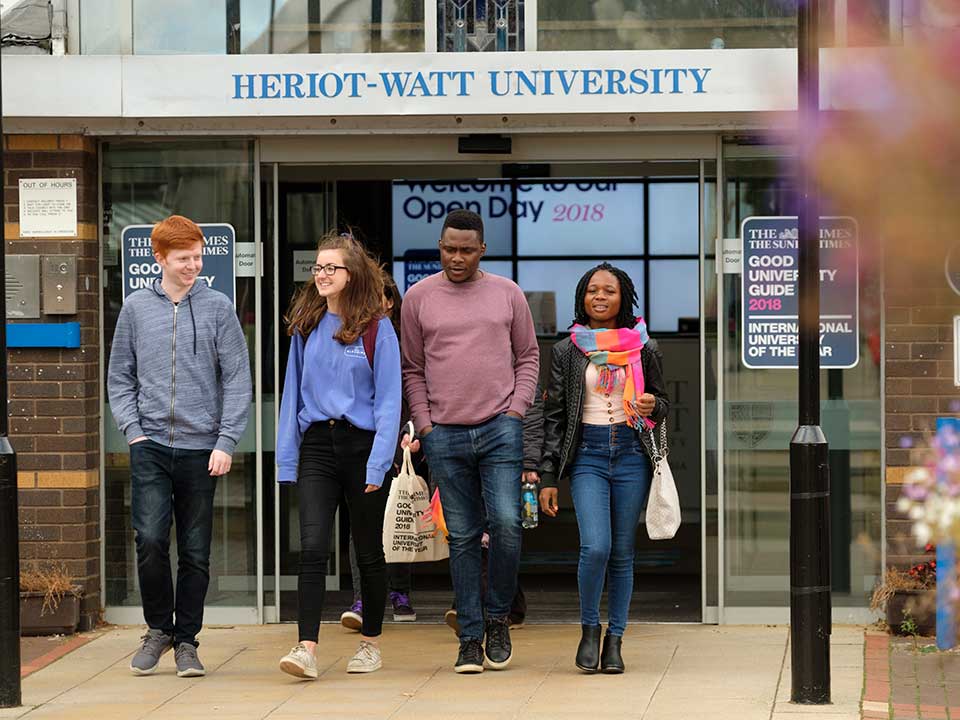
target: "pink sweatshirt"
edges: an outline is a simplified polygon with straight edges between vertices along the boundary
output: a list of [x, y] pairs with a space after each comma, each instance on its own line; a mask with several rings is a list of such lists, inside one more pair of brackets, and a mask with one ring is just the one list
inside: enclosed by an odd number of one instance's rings
[[539, 351], [531, 312], [521, 289], [512, 280], [486, 273], [476, 280], [464, 283], [451, 283], [441, 271], [413, 285], [403, 298], [401, 329], [403, 386], [415, 427], [418, 431], [431, 424], [477, 425], [499, 414], [512, 410], [523, 416], [533, 401], [539, 372]]

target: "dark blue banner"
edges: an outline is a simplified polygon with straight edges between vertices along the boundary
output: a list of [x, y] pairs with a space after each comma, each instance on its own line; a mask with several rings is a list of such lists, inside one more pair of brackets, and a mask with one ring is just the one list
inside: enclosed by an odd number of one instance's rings
[[[212, 288], [226, 294], [235, 304], [235, 230], [231, 225], [223, 223], [204, 223], [199, 225], [204, 236], [203, 265], [198, 281], [205, 282]], [[138, 289], [150, 286], [153, 280], [161, 277], [161, 268], [154, 257], [150, 237], [154, 225], [132, 225], [123, 228], [121, 236], [121, 262], [123, 281], [123, 299]]]
[[[741, 233], [743, 253], [742, 272], [742, 362], [747, 368], [796, 368], [798, 364], [798, 320], [799, 304], [798, 267], [798, 233], [796, 217], [752, 217], [743, 220]], [[851, 217], [823, 217], [820, 229], [820, 356], [822, 368], [852, 368], [859, 362], [858, 251], [857, 224]]]

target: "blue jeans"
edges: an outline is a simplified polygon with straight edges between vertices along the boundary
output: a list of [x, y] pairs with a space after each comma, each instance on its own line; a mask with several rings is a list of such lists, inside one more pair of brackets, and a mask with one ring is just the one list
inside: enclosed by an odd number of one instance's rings
[[608, 597], [608, 633], [621, 637], [625, 632], [632, 593], [635, 537], [641, 511], [646, 503], [651, 481], [651, 465], [635, 432], [625, 424], [602, 426], [584, 424], [582, 439], [571, 469], [571, 486], [580, 535], [578, 578], [582, 625], [600, 625], [599, 609], [605, 575], [609, 574]]
[[[208, 466], [211, 450], [189, 450], [166, 447], [148, 439], [130, 446], [132, 524], [135, 531], [138, 573], [144, 615], [148, 628], [161, 630], [173, 636], [175, 645], [186, 642], [197, 645], [196, 637], [202, 627], [204, 603], [209, 581], [209, 560], [212, 540], [213, 506], [217, 478], [210, 476]], [[172, 577], [169, 551], [171, 524], [176, 519], [178, 566], [175, 592]]]
[[[508, 616], [516, 588], [521, 545], [520, 490], [522, 471], [522, 420], [502, 414], [476, 426], [436, 425], [422, 441], [431, 471], [437, 480], [449, 535], [451, 574], [462, 639], [482, 640], [484, 634], [483, 607], [491, 619]], [[490, 535], [488, 579], [485, 599], [481, 597], [481, 537], [484, 530], [484, 516]]]

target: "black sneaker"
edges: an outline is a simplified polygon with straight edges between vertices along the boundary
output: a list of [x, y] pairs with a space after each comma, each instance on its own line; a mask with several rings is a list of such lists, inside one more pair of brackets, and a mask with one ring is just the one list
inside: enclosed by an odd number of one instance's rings
[[492, 669], [505, 669], [509, 664], [512, 657], [512, 647], [510, 636], [508, 618], [488, 619], [486, 625], [486, 644], [485, 651], [486, 659]]
[[457, 673], [467, 674], [482, 673], [484, 669], [483, 663], [484, 655], [480, 640], [474, 639], [466, 639], [461, 641], [458, 657], [453, 670]]

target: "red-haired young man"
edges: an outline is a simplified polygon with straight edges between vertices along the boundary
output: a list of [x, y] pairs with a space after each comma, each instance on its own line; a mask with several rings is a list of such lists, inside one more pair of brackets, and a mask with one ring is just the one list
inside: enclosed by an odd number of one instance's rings
[[[230, 470], [233, 451], [247, 423], [251, 393], [251, 381], [247, 346], [231, 300], [200, 279], [204, 244], [201, 229], [188, 218], [174, 215], [156, 225], [151, 234], [153, 253], [162, 270], [162, 278], [128, 296], [119, 316], [113, 340], [108, 373], [108, 394], [113, 415], [130, 446], [132, 524], [135, 531], [139, 582], [147, 632], [129, 667], [136, 676], [154, 673], [164, 652], [174, 648], [177, 674], [183, 678], [206, 674], [196, 651], [208, 584], [214, 496], [217, 478]], [[178, 562], [176, 589], [172, 578], [169, 552], [171, 521], [176, 520]]]

